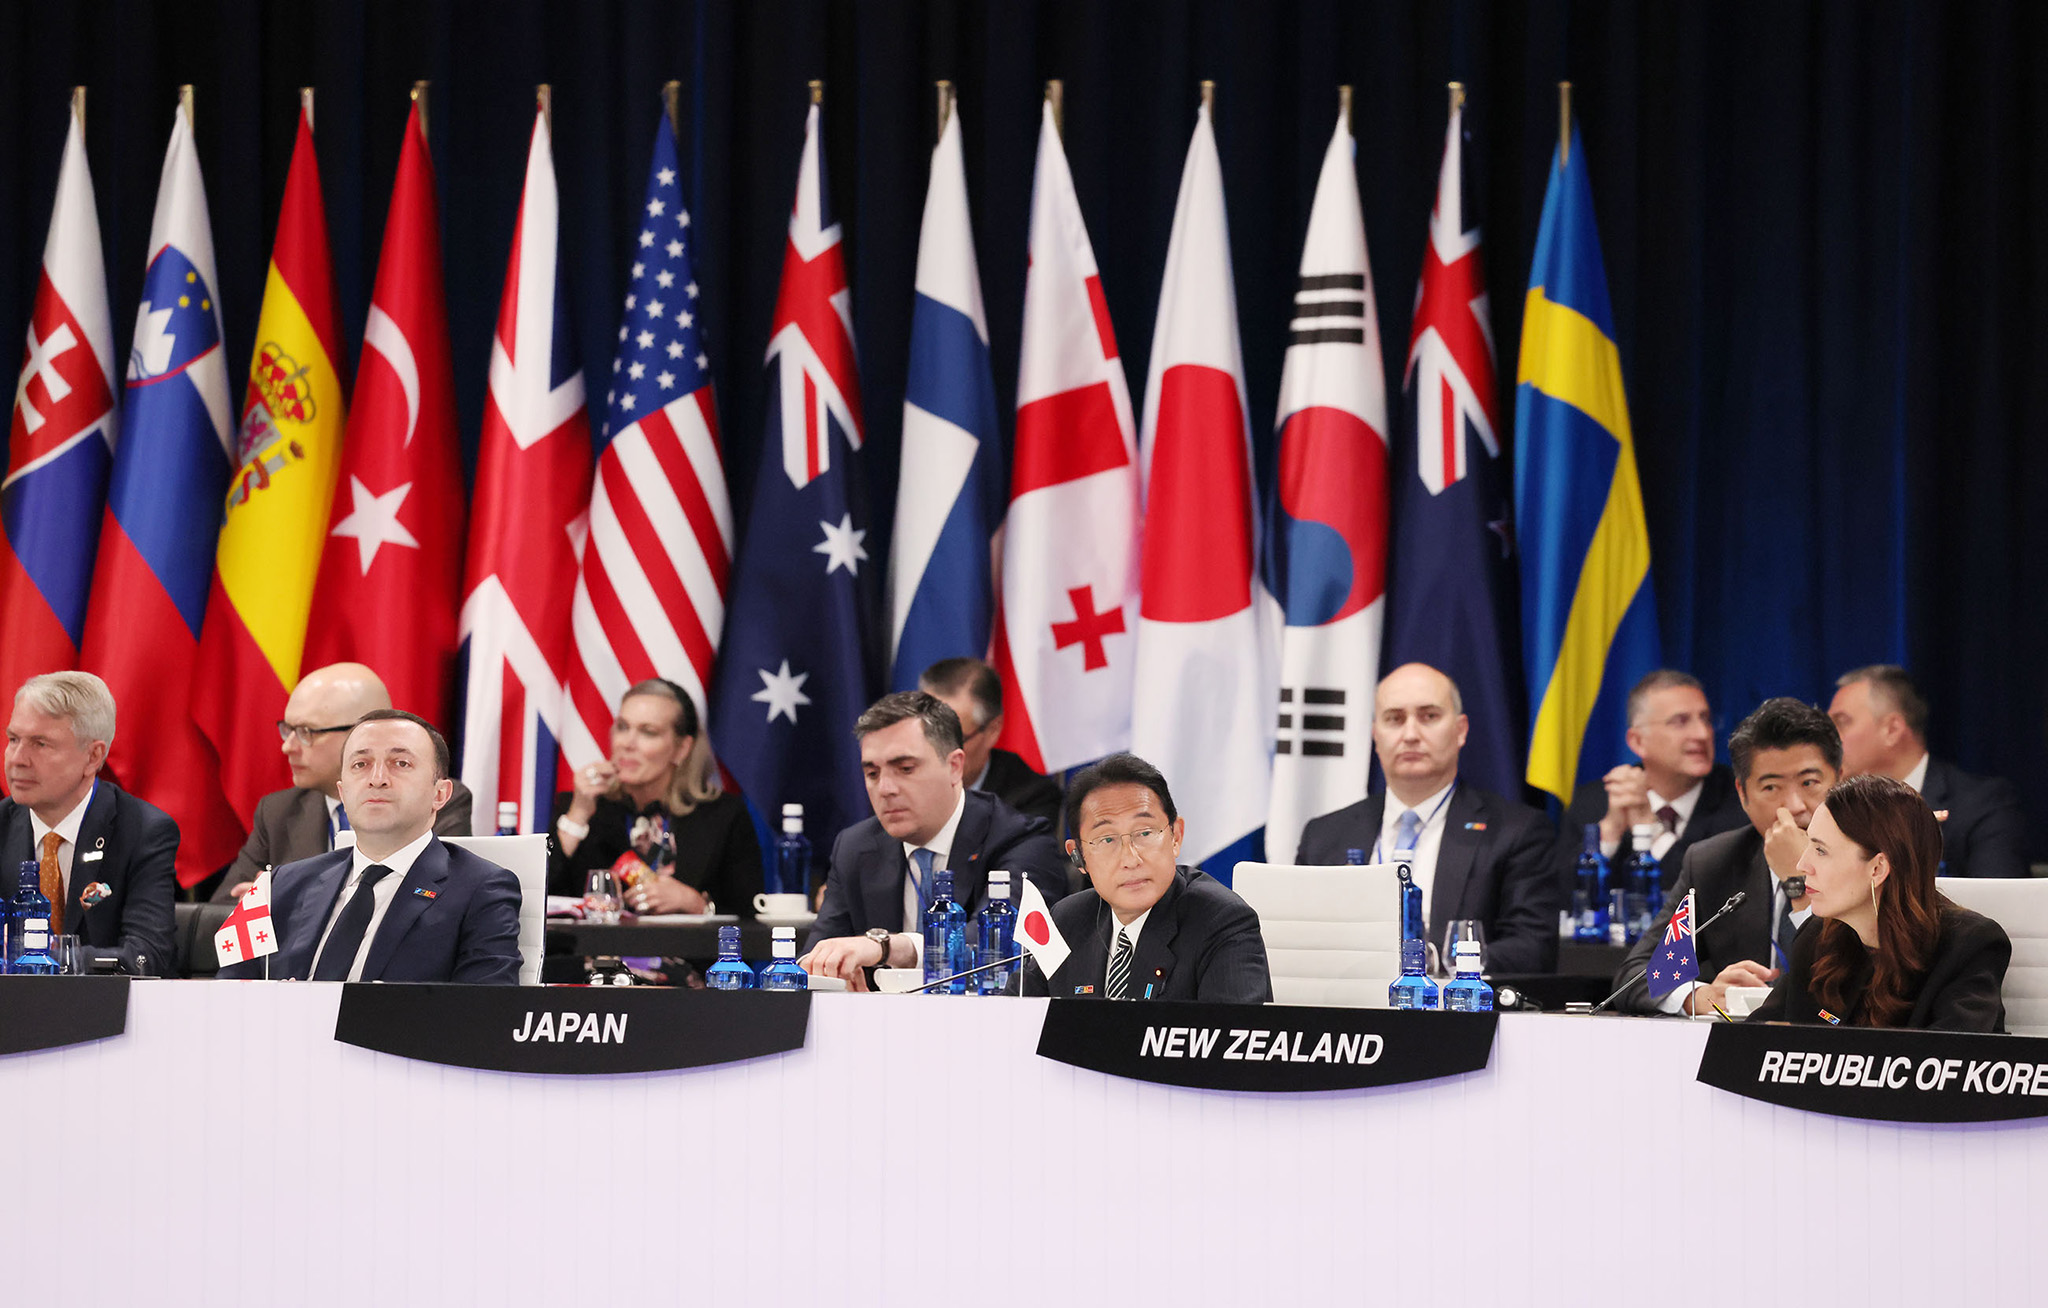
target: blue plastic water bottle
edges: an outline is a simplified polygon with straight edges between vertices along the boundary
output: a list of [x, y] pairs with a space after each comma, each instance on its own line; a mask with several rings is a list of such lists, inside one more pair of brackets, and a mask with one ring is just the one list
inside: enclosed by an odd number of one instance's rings
[[519, 834], [520, 807], [517, 801], [501, 801], [497, 806], [497, 822], [495, 834], [499, 836], [509, 836]]
[[[922, 917], [924, 982], [929, 984], [972, 967], [965, 910], [953, 897], [953, 874], [949, 869], [933, 873], [933, 892]], [[929, 993], [965, 994], [967, 978], [961, 978]]]
[[1439, 1006], [1440, 993], [1437, 984], [1427, 976], [1422, 907], [1422, 892], [1413, 880], [1410, 866], [1404, 862], [1398, 866], [1401, 902], [1401, 976], [1390, 985], [1389, 1000], [1392, 1008], [1436, 1010]]
[[1366, 852], [1359, 848], [1347, 848], [1345, 852], [1345, 860], [1347, 865], [1356, 866], [1364, 866], [1366, 862]]
[[19, 975], [56, 975], [60, 970], [58, 962], [50, 952], [50, 903], [40, 890], [40, 868], [36, 860], [25, 860], [20, 864], [18, 887], [10, 903], [6, 931], [6, 968], [9, 973]]
[[1480, 976], [1480, 945], [1475, 940], [1460, 940], [1455, 947], [1455, 976], [1442, 989], [1443, 1009], [1448, 1012], [1488, 1012], [1495, 1008], [1493, 988]]
[[759, 976], [759, 989], [771, 991], [803, 991], [808, 989], [807, 973], [795, 962], [794, 927], [773, 928], [773, 959]]
[[803, 809], [801, 803], [785, 803], [782, 812], [782, 833], [775, 842], [773, 883], [767, 889], [768, 893], [809, 894], [812, 847], [803, 831]]
[[[1014, 953], [1016, 910], [1010, 898], [1010, 873], [1003, 869], [990, 869], [987, 900], [978, 916], [977, 929], [978, 949], [974, 965], [984, 967], [1008, 958]], [[978, 973], [974, 978], [976, 993], [987, 995], [1006, 994], [1013, 974], [1013, 965], [1003, 965]]]
[[1638, 828], [1635, 840], [1637, 851], [1637, 863], [1633, 869], [1640, 882], [1636, 892], [1642, 896], [1643, 904], [1640, 928], [1635, 934], [1636, 938], [1652, 929], [1662, 911], [1664, 899], [1662, 880], [1661, 864], [1652, 847], [1655, 828]]
[[1606, 890], [1607, 864], [1600, 848], [1599, 828], [1597, 824], [1586, 824], [1583, 829], [1584, 847], [1576, 862], [1576, 875], [1573, 896], [1574, 939], [1579, 942], [1599, 944], [1607, 941], [1609, 928]]
[[754, 988], [756, 983], [754, 971], [741, 959], [740, 930], [737, 925], [724, 925], [719, 928], [718, 940], [719, 958], [705, 973], [706, 983], [709, 988], [724, 990], [738, 990]]

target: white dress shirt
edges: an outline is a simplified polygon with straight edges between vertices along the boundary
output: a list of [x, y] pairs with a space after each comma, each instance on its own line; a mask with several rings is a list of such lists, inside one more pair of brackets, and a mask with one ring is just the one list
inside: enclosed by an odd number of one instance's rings
[[1924, 751], [1919, 760], [1902, 780], [1917, 793], [1924, 792], [1924, 785], [1931, 756]]
[[[96, 781], [81, 801], [53, 827], [46, 825], [31, 809], [32, 855], [40, 864], [44, 837], [54, 830], [62, 840], [57, 854], [63, 902], [68, 903], [78, 833], [85, 813], [96, 790]], [[73, 925], [67, 922], [67, 929]]]
[[391, 855], [380, 860], [368, 858], [358, 845], [352, 852], [352, 868], [324, 929], [314, 955], [314, 967], [337, 921], [358, 888], [365, 870], [372, 866], [383, 866], [391, 870], [372, 887], [373, 905], [372, 914], [346, 978], [349, 982], [359, 981], [368, 953], [401, 885], [434, 834], [431, 829]]
[[1429, 900], [1443, 835], [1447, 824], [1448, 796], [1457, 784], [1455, 778], [1452, 783], [1420, 802], [1414, 810], [1423, 821], [1414, 849], [1408, 854], [1398, 854], [1400, 815], [1410, 810], [1390, 791], [1386, 793], [1381, 833], [1375, 848], [1373, 862], [1382, 864], [1408, 862], [1414, 883], [1422, 890], [1424, 923], [1429, 921]]
[[[1652, 790], [1646, 790], [1646, 802], [1652, 816], [1660, 830], [1652, 840], [1651, 851], [1661, 862], [1675, 843], [1681, 838], [1702, 795], [1704, 787], [1704, 777], [1681, 795], [1667, 800]], [[1620, 847], [1619, 839], [1611, 841], [1603, 839], [1600, 844], [1603, 856], [1612, 859]], [[1667, 805], [1674, 810], [1677, 820], [1674, 826], [1665, 826], [1657, 813]]]
[[[955, 808], [947, 821], [931, 840], [921, 845], [902, 842], [906, 867], [903, 883], [904, 931], [913, 936], [920, 967], [922, 958], [922, 904], [915, 876], [916, 864], [910, 857], [917, 849], [929, 849], [934, 855], [932, 867], [933, 874], [949, 868], [950, 850], [965, 808], [965, 792], [963, 788], [956, 801]], [[923, 892], [928, 898], [932, 893], [932, 887], [927, 885]]]

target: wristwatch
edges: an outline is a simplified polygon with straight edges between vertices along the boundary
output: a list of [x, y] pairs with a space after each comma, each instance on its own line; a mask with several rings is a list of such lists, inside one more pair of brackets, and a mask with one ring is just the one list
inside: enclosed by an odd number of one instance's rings
[[874, 966], [881, 967], [887, 967], [891, 949], [891, 933], [885, 929], [877, 927], [868, 929], [864, 934], [866, 938], [878, 944], [881, 952], [880, 961]]

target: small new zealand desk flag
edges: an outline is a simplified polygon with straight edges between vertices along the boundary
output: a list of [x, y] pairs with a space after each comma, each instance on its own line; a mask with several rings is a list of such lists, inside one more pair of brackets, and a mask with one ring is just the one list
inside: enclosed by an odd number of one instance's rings
[[1663, 938], [1651, 955], [1646, 976], [1650, 997], [1660, 998], [1679, 986], [1698, 979], [1699, 967], [1694, 944], [1694, 895], [1690, 890], [1674, 912]]

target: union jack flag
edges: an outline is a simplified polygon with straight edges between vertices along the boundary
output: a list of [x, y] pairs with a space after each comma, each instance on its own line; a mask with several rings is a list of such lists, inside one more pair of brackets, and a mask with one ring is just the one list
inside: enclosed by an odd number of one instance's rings
[[1649, 992], [1652, 998], [1660, 998], [1679, 986], [1698, 980], [1699, 968], [1694, 942], [1694, 893], [1689, 891], [1674, 912], [1661, 942], [1653, 952], [1648, 965], [1647, 978]]
[[875, 643], [876, 577], [865, 542], [868, 526], [864, 487], [860, 396], [840, 228], [829, 211], [818, 104], [811, 105], [767, 361], [771, 373], [766, 420], [768, 443], [758, 469], [746, 534], [737, 563], [710, 722], [722, 761], [759, 812], [773, 813], [789, 801], [804, 804], [807, 835], [823, 843], [868, 811], [851, 725], [870, 698], [869, 670], [880, 662]]
[[571, 672], [563, 751], [565, 765], [573, 769], [608, 756], [608, 727], [627, 688], [658, 675], [681, 685], [708, 718], [708, 690], [723, 623], [733, 528], [717, 427], [715, 399], [699, 317], [699, 294], [690, 251], [691, 217], [680, 192], [677, 142], [667, 114], [661, 114], [619, 335], [589, 515], [590, 531], [571, 609], [576, 657]]
[[521, 803], [522, 829], [531, 830], [550, 811], [558, 748], [564, 729], [564, 689], [572, 653], [570, 612], [588, 523], [592, 459], [583, 380], [566, 317], [557, 248], [559, 202], [545, 110], [536, 113], [524, 189], [493, 343], [487, 400], [482, 426], [460, 629], [466, 677], [462, 775], [481, 813], [493, 813], [501, 800]]
[[1494, 352], [1481, 256], [1481, 231], [1476, 218], [1468, 220], [1464, 194], [1461, 107], [1452, 113], [1418, 290], [1404, 387], [1412, 392], [1415, 407], [1418, 472], [1433, 496], [1468, 475], [1465, 426], [1468, 422], [1490, 457], [1499, 457]]

